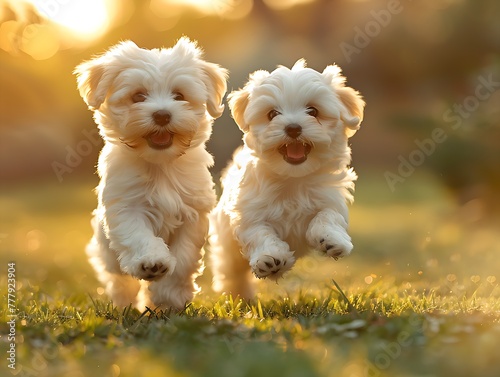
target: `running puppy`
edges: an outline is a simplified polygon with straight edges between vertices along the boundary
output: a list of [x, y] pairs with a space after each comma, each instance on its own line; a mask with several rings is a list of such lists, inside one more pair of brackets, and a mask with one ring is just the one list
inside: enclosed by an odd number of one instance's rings
[[294, 266], [296, 258], [303, 256], [309, 248], [336, 259], [350, 254], [353, 246], [347, 232], [348, 222], [347, 202], [351, 202], [356, 174], [348, 167], [351, 157], [348, 140], [359, 128], [363, 116], [364, 102], [358, 92], [346, 86], [340, 68], [334, 65], [329, 66], [321, 73], [306, 67], [305, 60], [298, 60], [291, 70], [282, 66], [271, 72], [255, 71], [243, 89], [232, 92], [229, 96], [229, 105], [234, 119], [244, 134], [244, 146], [235, 153], [233, 160], [222, 177], [223, 193], [217, 206], [211, 215], [211, 259], [214, 276], [214, 289], [249, 298], [253, 296], [252, 277], [277, 279]]
[[202, 267], [202, 250], [208, 231], [208, 213], [215, 207], [216, 197], [208, 167], [213, 164], [213, 158], [205, 149], [205, 143], [211, 134], [213, 120], [221, 115], [224, 107], [221, 102], [226, 90], [227, 71], [217, 65], [203, 60], [201, 50], [187, 38], [181, 38], [174, 47], [149, 50], [140, 48], [131, 41], [122, 42], [95, 59], [80, 64], [75, 71], [81, 96], [94, 113], [94, 117], [105, 143], [98, 162], [98, 172], [101, 180], [97, 188], [98, 204], [93, 220], [94, 235], [86, 249], [90, 261], [115, 304], [121, 306], [132, 304], [142, 310], [145, 306], [167, 308], [183, 308], [198, 290], [195, 280]]

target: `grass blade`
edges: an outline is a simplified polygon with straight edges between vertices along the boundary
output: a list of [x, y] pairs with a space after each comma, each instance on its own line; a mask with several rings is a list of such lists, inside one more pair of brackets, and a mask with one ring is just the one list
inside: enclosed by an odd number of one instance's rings
[[357, 315], [355, 316], [359, 316], [359, 314], [355, 307], [352, 304], [341, 288], [336, 281], [332, 278], [332, 281], [335, 286], [339, 292], [344, 301], [347, 303], [349, 313], [353, 313]]

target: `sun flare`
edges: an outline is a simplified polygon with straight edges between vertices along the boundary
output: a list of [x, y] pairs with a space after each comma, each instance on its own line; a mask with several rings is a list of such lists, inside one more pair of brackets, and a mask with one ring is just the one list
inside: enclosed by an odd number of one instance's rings
[[71, 31], [77, 37], [84, 39], [93, 39], [102, 35], [107, 31], [109, 23], [109, 10], [107, 6], [108, 1], [96, 0], [74, 0], [64, 1], [28, 0], [37, 10], [43, 17]]

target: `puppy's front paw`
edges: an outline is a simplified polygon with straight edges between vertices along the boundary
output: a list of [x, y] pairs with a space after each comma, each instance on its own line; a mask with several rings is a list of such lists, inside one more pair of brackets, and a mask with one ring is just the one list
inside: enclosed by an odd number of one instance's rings
[[139, 279], [150, 280], [150, 281], [155, 280], [167, 274], [172, 274], [176, 264], [176, 259], [171, 254], [167, 246], [161, 238], [156, 237], [145, 244], [142, 250], [135, 252], [129, 252], [120, 259], [120, 265], [123, 271]]
[[339, 258], [346, 256], [350, 254], [353, 248], [352, 242], [347, 232], [338, 230], [333, 230], [322, 235], [317, 237], [315, 248], [336, 260]]
[[146, 261], [141, 264], [141, 271], [139, 278], [142, 279], [151, 281], [156, 279], [166, 274], [169, 270], [168, 265], [164, 265], [163, 262], [157, 261]]
[[350, 237], [346, 231], [347, 223], [343, 216], [332, 210], [327, 209], [317, 214], [313, 220], [312, 220], [306, 233], [306, 238], [309, 246], [326, 254], [327, 255], [336, 259], [349, 255], [353, 248]]
[[295, 259], [292, 252], [290, 252], [287, 245], [284, 242], [285, 247], [281, 248], [277, 247], [273, 249], [268, 249], [267, 252], [258, 253], [258, 256], [252, 257], [250, 261], [250, 265], [253, 273], [258, 279], [269, 278], [275, 280], [280, 277], [294, 265]]

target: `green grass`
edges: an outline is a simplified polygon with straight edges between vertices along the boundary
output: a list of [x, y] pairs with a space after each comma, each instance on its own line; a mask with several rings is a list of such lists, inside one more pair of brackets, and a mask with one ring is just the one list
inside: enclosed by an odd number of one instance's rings
[[[439, 188], [423, 181], [406, 192], [391, 200], [382, 180], [372, 179], [369, 186], [358, 186], [357, 201], [351, 212], [351, 230], [356, 248], [354, 255], [337, 262], [315, 255], [300, 261], [279, 284], [259, 281], [259, 297], [249, 302], [211, 292], [209, 270], [200, 280], [203, 292], [180, 313], [150, 310], [142, 313], [130, 308], [116, 308], [104, 295], [82, 250], [91, 233], [88, 223], [94, 200], [90, 184], [41, 185], [37, 191], [14, 188], [0, 192], [1, 220], [1, 265], [0, 344], [1, 348], [0, 375], [67, 377], [94, 376], [100, 377], [219, 376], [338, 376], [343, 377], [384, 376], [499, 376], [498, 351], [500, 344], [499, 224], [470, 222]], [[15, 261], [17, 290], [16, 371], [7, 368], [8, 341], [6, 275], [8, 261]], [[382, 199], [374, 201], [372, 192]]]
[[18, 336], [24, 339], [18, 347], [18, 363], [25, 371], [36, 370], [36, 375], [51, 376], [81, 375], [86, 376], [278, 376], [448, 375], [471, 376], [480, 371], [482, 376], [497, 376], [499, 370], [497, 358], [500, 333], [498, 292], [482, 297], [474, 293], [470, 296], [440, 295], [436, 289], [427, 291], [409, 290], [384, 281], [356, 293], [346, 292], [351, 308], [332, 284], [326, 296], [302, 295], [263, 299], [248, 303], [225, 296], [207, 301], [196, 301], [179, 314], [151, 311], [143, 313], [128, 308], [118, 309], [109, 302], [79, 293], [49, 296], [39, 288], [25, 287], [19, 295]]

